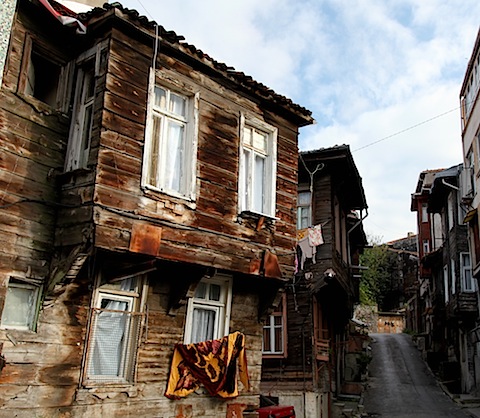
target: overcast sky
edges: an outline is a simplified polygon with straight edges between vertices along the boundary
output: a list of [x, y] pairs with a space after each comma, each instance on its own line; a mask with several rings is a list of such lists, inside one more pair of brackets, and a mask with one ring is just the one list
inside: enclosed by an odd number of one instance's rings
[[309, 150], [344, 144], [349, 144], [362, 179], [369, 208], [365, 224], [366, 233], [384, 242], [401, 238], [416, 230], [415, 216], [410, 210], [410, 198], [415, 189], [419, 173], [426, 169], [447, 168], [462, 162], [459, 102], [459, 91], [480, 23], [480, 0], [448, 1], [444, 0], [186, 0], [175, 2], [163, 0], [122, 0], [121, 5], [136, 10], [167, 29], [175, 32], [216, 60], [232, 66], [310, 110], [317, 124], [300, 130], [300, 150]]

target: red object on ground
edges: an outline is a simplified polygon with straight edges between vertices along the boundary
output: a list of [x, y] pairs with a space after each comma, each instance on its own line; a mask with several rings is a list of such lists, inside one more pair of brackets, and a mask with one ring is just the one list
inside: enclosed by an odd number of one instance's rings
[[294, 407], [292, 406], [286, 406], [278, 405], [276, 406], [268, 406], [259, 408], [257, 411], [259, 414], [259, 418], [296, 418]]

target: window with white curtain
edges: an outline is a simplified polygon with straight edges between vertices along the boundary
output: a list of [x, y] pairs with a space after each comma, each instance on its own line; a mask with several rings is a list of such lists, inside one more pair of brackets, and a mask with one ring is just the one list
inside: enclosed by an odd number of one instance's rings
[[11, 278], [8, 283], [3, 310], [1, 318], [1, 327], [5, 329], [31, 330], [35, 330], [36, 324], [36, 320], [38, 309], [40, 289], [39, 286]]
[[188, 94], [155, 84], [152, 78], [149, 97], [143, 172], [142, 177], [142, 183], [144, 187], [160, 191], [178, 197], [194, 200], [195, 196], [195, 185], [198, 108], [199, 95]]
[[128, 384], [133, 383], [136, 362], [137, 348], [141, 324], [143, 318], [141, 297], [144, 283], [143, 276], [133, 276], [128, 278], [104, 283], [97, 287], [91, 312], [84, 376], [84, 384], [115, 383], [123, 383]]
[[275, 217], [276, 170], [276, 155], [277, 129], [257, 119], [247, 119], [242, 114], [240, 126], [240, 161], [239, 184], [239, 208], [240, 212], [246, 211], [264, 215], [271, 217]]
[[189, 299], [187, 309], [184, 343], [187, 344], [221, 338], [229, 333], [229, 323], [232, 287], [232, 281], [230, 276], [215, 275], [215, 277], [202, 279], [197, 286], [193, 297]]

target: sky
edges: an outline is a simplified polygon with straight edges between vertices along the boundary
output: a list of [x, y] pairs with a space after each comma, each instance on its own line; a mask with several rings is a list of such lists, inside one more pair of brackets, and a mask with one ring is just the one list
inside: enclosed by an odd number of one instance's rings
[[124, 0], [119, 2], [184, 37], [186, 41], [218, 61], [233, 67], [311, 111], [317, 124], [300, 129], [299, 150], [310, 150], [345, 144], [349, 145], [362, 180], [369, 209], [364, 225], [367, 235], [376, 242], [386, 242], [404, 237], [410, 232], [417, 233], [415, 213], [410, 212], [411, 195], [415, 189], [420, 172], [427, 169], [448, 168], [463, 162], [460, 124], [459, 93], [480, 23], [480, 0], [312, 0], [186, 0], [175, 2], [163, 0]]

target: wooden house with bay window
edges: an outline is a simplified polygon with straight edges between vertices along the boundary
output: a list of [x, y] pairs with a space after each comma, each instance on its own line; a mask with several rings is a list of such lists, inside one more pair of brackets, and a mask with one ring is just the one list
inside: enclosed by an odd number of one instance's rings
[[[0, 375], [0, 403], [3, 414], [20, 417], [49, 416], [238, 416], [259, 406], [263, 323], [272, 305], [278, 304], [278, 291], [294, 273], [294, 259], [299, 128], [314, 122], [310, 112], [242, 73], [216, 61], [174, 33], [115, 2], [79, 14], [52, 0], [18, 0], [0, 96], [0, 139], [3, 149], [0, 167], [0, 229], [4, 240], [0, 252], [0, 340], [6, 363]], [[189, 395], [165, 397], [175, 345], [219, 339], [236, 331], [244, 335], [244, 346], [233, 348], [246, 353], [250, 385], [241, 386], [231, 399], [214, 396], [202, 386]]]
[[333, 399], [343, 393], [351, 394], [351, 388], [358, 378], [348, 366], [349, 334], [354, 305], [358, 300], [358, 295], [360, 273], [359, 256], [367, 243], [362, 221], [367, 215], [367, 205], [361, 178], [347, 144], [313, 151], [299, 152], [299, 167], [297, 217], [297, 266], [295, 274], [287, 286], [281, 304], [270, 316], [264, 327], [263, 365], [261, 386], [263, 394], [281, 403], [294, 405], [297, 417], [329, 417], [332, 413]]

